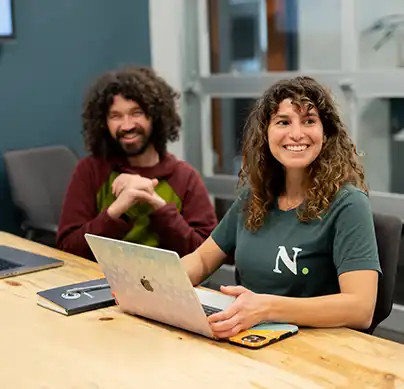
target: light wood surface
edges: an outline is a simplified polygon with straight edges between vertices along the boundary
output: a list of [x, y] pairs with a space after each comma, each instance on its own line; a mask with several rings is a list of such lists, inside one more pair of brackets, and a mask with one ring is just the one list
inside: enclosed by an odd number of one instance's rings
[[404, 388], [404, 346], [388, 341], [346, 329], [302, 329], [298, 335], [259, 350], [249, 350], [222, 342], [217, 342], [177, 329], [124, 314], [116, 306], [67, 317], [36, 305], [36, 292], [41, 290], [96, 278], [103, 276], [97, 264], [12, 235], [0, 232], [0, 244], [6, 245], [65, 260], [65, 265], [60, 268], [0, 280], [0, 324], [1, 336], [0, 387], [6, 389], [44, 389], [67, 388], [71, 389], [176, 388], [252, 388], [256, 389], [269, 388], [350, 388]]

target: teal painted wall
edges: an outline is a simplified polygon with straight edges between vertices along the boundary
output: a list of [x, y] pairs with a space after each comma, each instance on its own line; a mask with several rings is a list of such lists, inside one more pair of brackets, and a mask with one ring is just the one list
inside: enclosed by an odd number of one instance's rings
[[[2, 155], [5, 150], [57, 144], [64, 144], [70, 147], [81, 157], [84, 153], [81, 135], [81, 105], [84, 92], [93, 78], [101, 72], [119, 66], [130, 64], [150, 65], [149, 15], [148, 0], [14, 0], [15, 9], [16, 37], [14, 41], [0, 44], [0, 151]], [[18, 233], [20, 221], [19, 215], [12, 203], [4, 168], [3, 157], [0, 161], [0, 229]]]

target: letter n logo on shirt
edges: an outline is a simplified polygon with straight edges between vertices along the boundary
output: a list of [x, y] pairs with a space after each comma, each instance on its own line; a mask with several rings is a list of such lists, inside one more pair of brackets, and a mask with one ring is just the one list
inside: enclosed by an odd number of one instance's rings
[[297, 254], [303, 250], [299, 248], [292, 247], [293, 253], [293, 259], [290, 258], [285, 247], [286, 246], [278, 246], [279, 249], [277, 254], [275, 267], [273, 270], [273, 272], [282, 274], [281, 273], [283, 272], [279, 269], [279, 261], [281, 260], [288, 269], [295, 275], [297, 275]]

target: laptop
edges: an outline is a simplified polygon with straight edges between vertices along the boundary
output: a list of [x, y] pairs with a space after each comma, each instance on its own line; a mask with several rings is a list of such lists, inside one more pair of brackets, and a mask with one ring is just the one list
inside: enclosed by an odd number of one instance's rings
[[207, 319], [210, 314], [226, 309], [235, 299], [234, 297], [193, 287], [177, 253], [172, 251], [112, 239], [90, 234], [85, 234], [85, 238], [88, 243], [123, 311], [129, 314], [140, 316], [196, 333], [209, 338], [214, 338]]
[[63, 261], [22, 250], [7, 246], [0, 245], [0, 279], [41, 270], [58, 267], [63, 265]]

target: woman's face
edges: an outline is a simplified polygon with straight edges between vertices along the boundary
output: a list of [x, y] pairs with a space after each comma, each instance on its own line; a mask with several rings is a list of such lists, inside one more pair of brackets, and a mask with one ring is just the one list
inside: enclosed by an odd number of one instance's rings
[[278, 112], [272, 117], [268, 127], [268, 141], [270, 150], [272, 154], [287, 170], [291, 169], [295, 170], [305, 169], [317, 158], [321, 151], [324, 137], [323, 126], [316, 108], [315, 107], [308, 111], [303, 109], [300, 111], [298, 107], [292, 104], [291, 99], [285, 99], [279, 105]]

